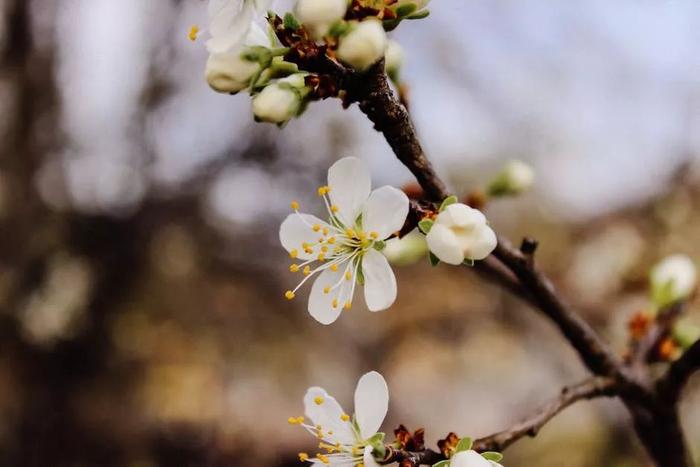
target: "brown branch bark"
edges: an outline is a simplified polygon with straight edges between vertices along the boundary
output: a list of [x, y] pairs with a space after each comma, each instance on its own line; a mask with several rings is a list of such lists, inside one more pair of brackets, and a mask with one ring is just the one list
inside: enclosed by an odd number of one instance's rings
[[523, 437], [533, 437], [537, 435], [541, 428], [555, 416], [568, 407], [581, 400], [588, 400], [600, 397], [609, 397], [615, 395], [616, 381], [610, 378], [596, 377], [584, 381], [578, 384], [563, 388], [559, 396], [543, 406], [525, 420], [508, 429], [480, 439], [476, 440], [473, 448], [479, 452], [490, 451], [501, 451]]
[[683, 354], [679, 359], [672, 363], [666, 373], [658, 383], [658, 389], [661, 399], [670, 404], [675, 404], [679, 399], [682, 391], [686, 384], [694, 373], [700, 371], [700, 340], [698, 340], [687, 350]]

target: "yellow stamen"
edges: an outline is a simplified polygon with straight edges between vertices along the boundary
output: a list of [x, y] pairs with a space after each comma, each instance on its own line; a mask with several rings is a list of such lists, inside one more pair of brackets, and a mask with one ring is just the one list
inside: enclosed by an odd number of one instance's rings
[[299, 459], [301, 462], [305, 462], [309, 459], [309, 455], [308, 454], [304, 452], [300, 452], [298, 455]]
[[292, 249], [289, 254], [290, 256], [290, 258], [295, 259], [298, 255], [298, 250], [296, 249]]
[[295, 264], [291, 264], [289, 267], [290, 272], [291, 272], [295, 273], [299, 271], [299, 265]]
[[296, 201], [292, 201], [290, 204], [291, 209], [296, 211], [297, 210], [298, 210], [300, 206], [298, 202]]
[[355, 231], [352, 229], [347, 228], [345, 232], [348, 237], [353, 238], [356, 236]]
[[347, 281], [351, 280], [352, 276], [352, 275], [350, 271], [346, 271], [345, 276], [345, 280], [347, 280]]
[[199, 27], [196, 25], [192, 25], [188, 33], [188, 37], [190, 41], [196, 42], [199, 31]]
[[330, 288], [331, 287], [328, 286], [324, 287], [323, 292], [324, 294], [328, 294], [330, 292]]
[[310, 272], [310, 268], [308, 265], [304, 267], [303, 272], [304, 275], [309, 275], [311, 271]]
[[330, 267], [330, 268], [333, 272], [337, 272], [338, 270], [338, 265], [336, 264], [332, 264]]
[[335, 242], [335, 237], [330, 237], [327, 239], [327, 243], [332, 244], [336, 243]]
[[377, 239], [379, 235], [378, 232], [374, 231], [370, 233], [370, 236], [371, 238], [376, 240]]
[[321, 462], [327, 465], [330, 464], [329, 458], [327, 456], [320, 453], [319, 452], [316, 456]]
[[325, 254], [322, 252], [321, 254], [320, 252], [317, 258], [320, 261], [325, 261]]
[[322, 231], [323, 231], [323, 235], [326, 236], [328, 235], [329, 231], [330, 230], [326, 227], [324, 227]]
[[351, 303], [352, 302], [348, 301], [344, 304], [344, 309], [346, 310], [350, 310], [351, 308]]
[[333, 205], [331, 205], [330, 208], [331, 212], [334, 213], [338, 212], [339, 208], [337, 206]]
[[319, 405], [323, 404], [324, 400], [325, 399], [321, 396], [316, 396], [314, 399], [314, 403], [317, 405]]
[[299, 416], [298, 418], [297, 416], [297, 423], [300, 424], [304, 423], [305, 418], [303, 416]]
[[350, 416], [344, 413], [339, 418], [343, 421], [349, 421], [350, 417]]
[[330, 190], [330, 187], [326, 186], [320, 186], [317, 191], [319, 196], [323, 196], [327, 194]]
[[335, 308], [339, 307], [338, 306], [338, 301], [337, 299], [333, 299], [332, 303], [332, 307]]
[[289, 290], [285, 292], [285, 297], [289, 300], [291, 300], [295, 298], [295, 293], [290, 290]]
[[312, 226], [312, 230], [315, 232], [317, 232], [321, 230], [321, 226], [318, 224], [316, 224]]
[[328, 251], [328, 247], [327, 246], [323, 246], [322, 248], [321, 246], [321, 250], [324, 254], [325, 253]]

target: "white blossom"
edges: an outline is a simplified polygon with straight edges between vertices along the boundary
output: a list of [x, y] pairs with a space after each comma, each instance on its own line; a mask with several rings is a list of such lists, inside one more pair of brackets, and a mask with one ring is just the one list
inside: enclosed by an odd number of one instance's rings
[[206, 42], [206, 46], [211, 54], [232, 52], [243, 44], [253, 26], [256, 16], [260, 15], [273, 4], [273, 0], [209, 0], [208, 10], [210, 39]]
[[500, 464], [486, 459], [474, 450], [467, 450], [456, 453], [450, 460], [450, 467], [502, 467]]
[[389, 75], [394, 77], [397, 76], [403, 64], [404, 58], [404, 51], [400, 44], [394, 40], [389, 40], [388, 43], [385, 55], [385, 67], [386, 71]]
[[302, 92], [304, 85], [304, 74], [298, 73], [279, 80], [266, 86], [262, 91], [253, 98], [252, 103], [253, 112], [258, 120], [274, 123], [281, 124], [286, 122], [298, 114], [303, 99]]
[[531, 166], [519, 160], [511, 160], [506, 164], [498, 175], [494, 178], [489, 187], [489, 192], [493, 195], [514, 195], [519, 194], [531, 188], [534, 182], [535, 174]]
[[362, 376], [357, 384], [354, 396], [355, 412], [354, 416], [348, 415], [342, 408], [339, 403], [321, 387], [310, 387], [304, 397], [305, 417], [290, 417], [288, 423], [302, 426], [320, 441], [319, 447], [327, 452], [316, 454], [313, 458], [304, 452], [299, 454], [300, 460], [310, 462], [314, 465], [349, 466], [379, 467], [373, 455], [373, 442], [388, 410], [389, 393], [386, 382], [379, 372], [373, 371]]
[[695, 289], [697, 281], [697, 272], [695, 264], [687, 255], [677, 254], [665, 258], [652, 269], [650, 276], [653, 301], [660, 307], [665, 306], [673, 302], [687, 298], [692, 294]]
[[459, 266], [465, 260], [480, 260], [486, 258], [496, 246], [497, 242], [495, 233], [489, 226], [484, 215], [480, 211], [463, 204], [457, 203], [448, 206], [439, 214], [426, 237], [429, 249], [437, 258], [446, 263]]
[[397, 294], [396, 279], [386, 258], [378, 251], [384, 245], [383, 241], [402, 228], [409, 210], [409, 198], [401, 191], [391, 186], [384, 186], [370, 192], [371, 184], [369, 170], [364, 162], [356, 158], [348, 157], [337, 161], [328, 171], [328, 185], [319, 188], [318, 193], [322, 196], [328, 212], [328, 221], [298, 211], [298, 203], [291, 202], [295, 212], [287, 217], [280, 227], [280, 241], [291, 257], [303, 261], [289, 266], [292, 272], [301, 271], [305, 276], [298, 286], [284, 295], [291, 300], [300, 287], [313, 278], [314, 282], [309, 298], [308, 311], [315, 319], [324, 324], [329, 324], [335, 321], [343, 309], [350, 309], [356, 285], [360, 282], [364, 285], [364, 296], [369, 311], [380, 311], [392, 306]]
[[246, 59], [245, 55], [250, 46], [270, 46], [269, 41], [263, 30], [256, 23], [252, 25], [243, 43], [226, 52], [211, 53], [206, 65], [205, 76], [210, 87], [219, 92], [230, 93], [236, 93], [248, 87], [253, 76], [260, 71], [260, 62]]
[[300, 21], [310, 32], [315, 39], [320, 39], [327, 34], [332, 24], [344, 18], [348, 5], [348, 0], [298, 0], [295, 7], [295, 14]]
[[364, 71], [383, 57], [387, 46], [387, 37], [381, 22], [375, 19], [369, 19], [361, 22], [354, 22], [350, 30], [346, 35], [341, 37], [337, 53], [337, 57], [343, 62], [360, 71]]

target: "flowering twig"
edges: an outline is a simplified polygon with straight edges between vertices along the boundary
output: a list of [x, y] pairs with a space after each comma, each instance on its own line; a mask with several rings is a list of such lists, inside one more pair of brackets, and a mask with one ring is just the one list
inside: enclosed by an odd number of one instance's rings
[[560, 412], [576, 402], [583, 400], [601, 397], [607, 397], [615, 395], [616, 381], [610, 378], [594, 377], [577, 384], [563, 388], [558, 397], [543, 406], [528, 418], [508, 429], [474, 441], [474, 449], [481, 452], [486, 451], [501, 451], [505, 449], [516, 441], [524, 437], [534, 437], [545, 424]]
[[658, 383], [658, 387], [661, 398], [670, 404], [676, 404], [685, 385], [693, 374], [700, 370], [700, 339], [689, 348], [685, 351], [679, 359], [672, 363], [666, 373]]
[[652, 353], [656, 350], [661, 342], [670, 332], [673, 325], [685, 309], [686, 302], [682, 300], [674, 303], [660, 311], [658, 315], [644, 336], [639, 342], [633, 352], [630, 363], [633, 367], [640, 368], [644, 366], [652, 357]]

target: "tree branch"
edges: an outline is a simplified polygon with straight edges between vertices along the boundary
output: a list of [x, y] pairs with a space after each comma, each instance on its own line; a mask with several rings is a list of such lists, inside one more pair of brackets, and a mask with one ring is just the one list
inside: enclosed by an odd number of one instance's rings
[[525, 436], [532, 437], [536, 436], [541, 428], [556, 415], [579, 400], [588, 400], [600, 397], [607, 397], [614, 396], [616, 384], [614, 379], [601, 377], [596, 377], [584, 381], [578, 384], [563, 388], [559, 396], [542, 407], [529, 417], [511, 428], [477, 440], [472, 448], [480, 452], [489, 451], [501, 451]]
[[658, 383], [658, 389], [661, 399], [665, 401], [669, 404], [675, 404], [679, 399], [682, 391], [686, 384], [694, 373], [700, 370], [700, 339], [683, 353], [681, 357], [671, 364], [668, 370]]

